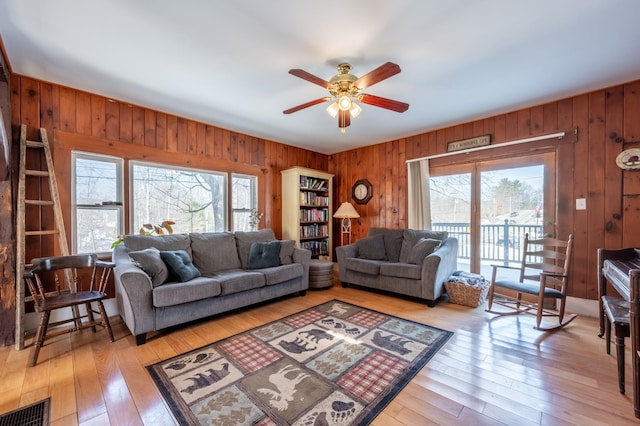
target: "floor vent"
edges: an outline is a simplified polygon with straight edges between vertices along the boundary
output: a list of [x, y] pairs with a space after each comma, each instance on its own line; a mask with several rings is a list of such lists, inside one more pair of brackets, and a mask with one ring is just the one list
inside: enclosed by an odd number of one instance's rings
[[0, 415], [0, 426], [49, 426], [49, 410], [50, 398], [46, 399], [22, 408]]

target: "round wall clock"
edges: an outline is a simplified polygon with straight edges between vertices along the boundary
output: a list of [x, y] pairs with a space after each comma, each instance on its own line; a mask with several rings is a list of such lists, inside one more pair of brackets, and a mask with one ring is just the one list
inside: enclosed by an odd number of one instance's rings
[[626, 170], [633, 170], [640, 169], [640, 149], [636, 148], [625, 150], [618, 155], [616, 159], [616, 163], [621, 169]]
[[360, 179], [353, 184], [352, 191], [352, 197], [357, 204], [366, 204], [372, 197], [372, 186], [370, 182], [366, 179]]

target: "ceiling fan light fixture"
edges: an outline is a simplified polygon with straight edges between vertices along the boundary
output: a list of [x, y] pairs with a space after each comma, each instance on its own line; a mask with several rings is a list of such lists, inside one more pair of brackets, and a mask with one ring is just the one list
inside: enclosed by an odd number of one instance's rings
[[355, 118], [359, 116], [362, 110], [362, 109], [356, 102], [352, 102], [352, 103], [351, 107], [349, 111], [350, 111], [351, 118]]
[[326, 109], [327, 113], [333, 118], [334, 118], [337, 116], [339, 108], [338, 107], [338, 103], [336, 102], [331, 103]]
[[350, 97], [346, 95], [341, 95], [337, 101], [339, 109], [343, 110], [344, 111], [350, 110], [352, 103]]
[[342, 134], [346, 134], [346, 129], [351, 123], [351, 119], [359, 116], [362, 111], [361, 103], [398, 112], [405, 112], [410, 106], [406, 103], [360, 92], [365, 89], [397, 74], [401, 71], [397, 63], [387, 62], [359, 78], [349, 72], [353, 69], [349, 63], [340, 63], [337, 68], [339, 73], [335, 75], [328, 81], [300, 69], [289, 69], [290, 74], [327, 89], [330, 95], [313, 100], [283, 111], [286, 115], [328, 101], [332, 103], [325, 109], [332, 118], [337, 118], [338, 126]]

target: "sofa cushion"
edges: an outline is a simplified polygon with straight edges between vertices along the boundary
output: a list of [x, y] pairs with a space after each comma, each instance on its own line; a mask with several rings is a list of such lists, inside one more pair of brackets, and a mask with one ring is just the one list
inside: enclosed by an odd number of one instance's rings
[[380, 269], [380, 265], [385, 262], [377, 260], [372, 260], [357, 258], [347, 258], [346, 263], [346, 269], [354, 271], [368, 274], [373, 275], [379, 275]]
[[419, 265], [403, 263], [384, 263], [380, 265], [380, 274], [385, 276], [403, 278], [419, 280], [421, 279], [421, 268]]
[[403, 241], [400, 253], [399, 261], [403, 263], [408, 263], [409, 255], [413, 247], [419, 239], [424, 238], [435, 239], [443, 241], [448, 237], [448, 231], [419, 230], [405, 229], [403, 232]]
[[238, 269], [232, 270], [218, 271], [214, 276], [221, 284], [221, 295], [227, 295], [265, 286], [265, 276], [263, 273], [256, 271], [249, 271]]
[[127, 248], [134, 251], [141, 250], [151, 247], [154, 247], [161, 251], [186, 250], [189, 255], [191, 256], [190, 238], [188, 234], [175, 234], [155, 236], [133, 234], [131, 235], [126, 235], [124, 239], [124, 243]]
[[293, 263], [293, 256], [295, 245], [295, 240], [280, 240], [280, 251], [279, 256], [281, 265], [285, 265]]
[[403, 241], [404, 233], [403, 229], [372, 228], [371, 228], [370, 228], [367, 236], [373, 236], [382, 235], [383, 237], [385, 249], [386, 259], [392, 262], [398, 262]]
[[280, 241], [274, 240], [276, 241], [260, 242], [255, 242], [251, 244], [249, 252], [248, 263], [248, 269], [258, 269], [279, 266], [280, 262], [279, 254], [280, 252]]
[[169, 271], [165, 263], [161, 258], [159, 249], [151, 247], [146, 249], [137, 251], [130, 251], [129, 255], [133, 262], [145, 272], [151, 279], [153, 286], [156, 287], [165, 283], [169, 277]]
[[163, 307], [176, 305], [218, 296], [221, 292], [220, 282], [211, 277], [198, 277], [186, 282], [169, 282], [164, 285], [154, 289], [152, 295], [154, 307]]
[[441, 241], [437, 239], [421, 238], [416, 243], [409, 254], [408, 263], [419, 265], [421, 264], [425, 257], [429, 255], [435, 251], [440, 245]]
[[293, 264], [283, 265], [274, 267], [257, 270], [265, 275], [265, 281], [266, 285], [270, 285], [277, 284], [291, 280], [300, 277], [304, 274], [304, 267], [298, 263]]
[[162, 259], [167, 265], [171, 273], [181, 282], [185, 282], [197, 277], [201, 276], [200, 271], [194, 266], [188, 253], [184, 250], [178, 250], [174, 251], [161, 251], [160, 255]]
[[237, 251], [235, 236], [229, 232], [212, 232], [210, 233], [194, 233], [190, 234], [193, 260], [194, 265], [200, 270], [203, 275], [210, 275], [220, 270], [233, 269], [239, 269], [241, 266]]
[[385, 252], [384, 239], [382, 235], [373, 236], [367, 237], [361, 239], [356, 242], [356, 252], [357, 257], [362, 259], [377, 260], [384, 260], [386, 257]]
[[252, 243], [257, 242], [275, 241], [275, 235], [271, 229], [265, 229], [263, 230], [246, 232], [240, 231], [235, 232], [235, 235], [237, 250], [242, 269], [248, 269], [248, 263], [249, 251]]

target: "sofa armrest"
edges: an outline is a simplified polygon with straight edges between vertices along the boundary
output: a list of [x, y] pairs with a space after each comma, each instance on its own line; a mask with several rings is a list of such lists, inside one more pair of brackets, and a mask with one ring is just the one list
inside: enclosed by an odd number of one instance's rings
[[298, 263], [302, 264], [304, 272], [302, 279], [302, 290], [307, 290], [309, 286], [309, 271], [311, 256], [311, 252], [312, 251], [295, 247], [292, 258], [294, 263]]
[[457, 263], [458, 241], [456, 238], [447, 238], [442, 243], [439, 248], [425, 258], [422, 263], [422, 298], [434, 301], [444, 293], [444, 284], [451, 274], [457, 270]]
[[339, 278], [341, 282], [345, 282], [346, 276], [346, 262], [348, 258], [356, 258], [356, 244], [352, 244], [336, 247], [336, 256], [339, 268]]
[[131, 332], [135, 336], [151, 331], [155, 330], [155, 323], [153, 301], [153, 286], [150, 277], [141, 269], [134, 264], [129, 258], [127, 248], [123, 246], [117, 246], [114, 250], [113, 255], [113, 259], [115, 263], [114, 276], [117, 303], [120, 315]]

